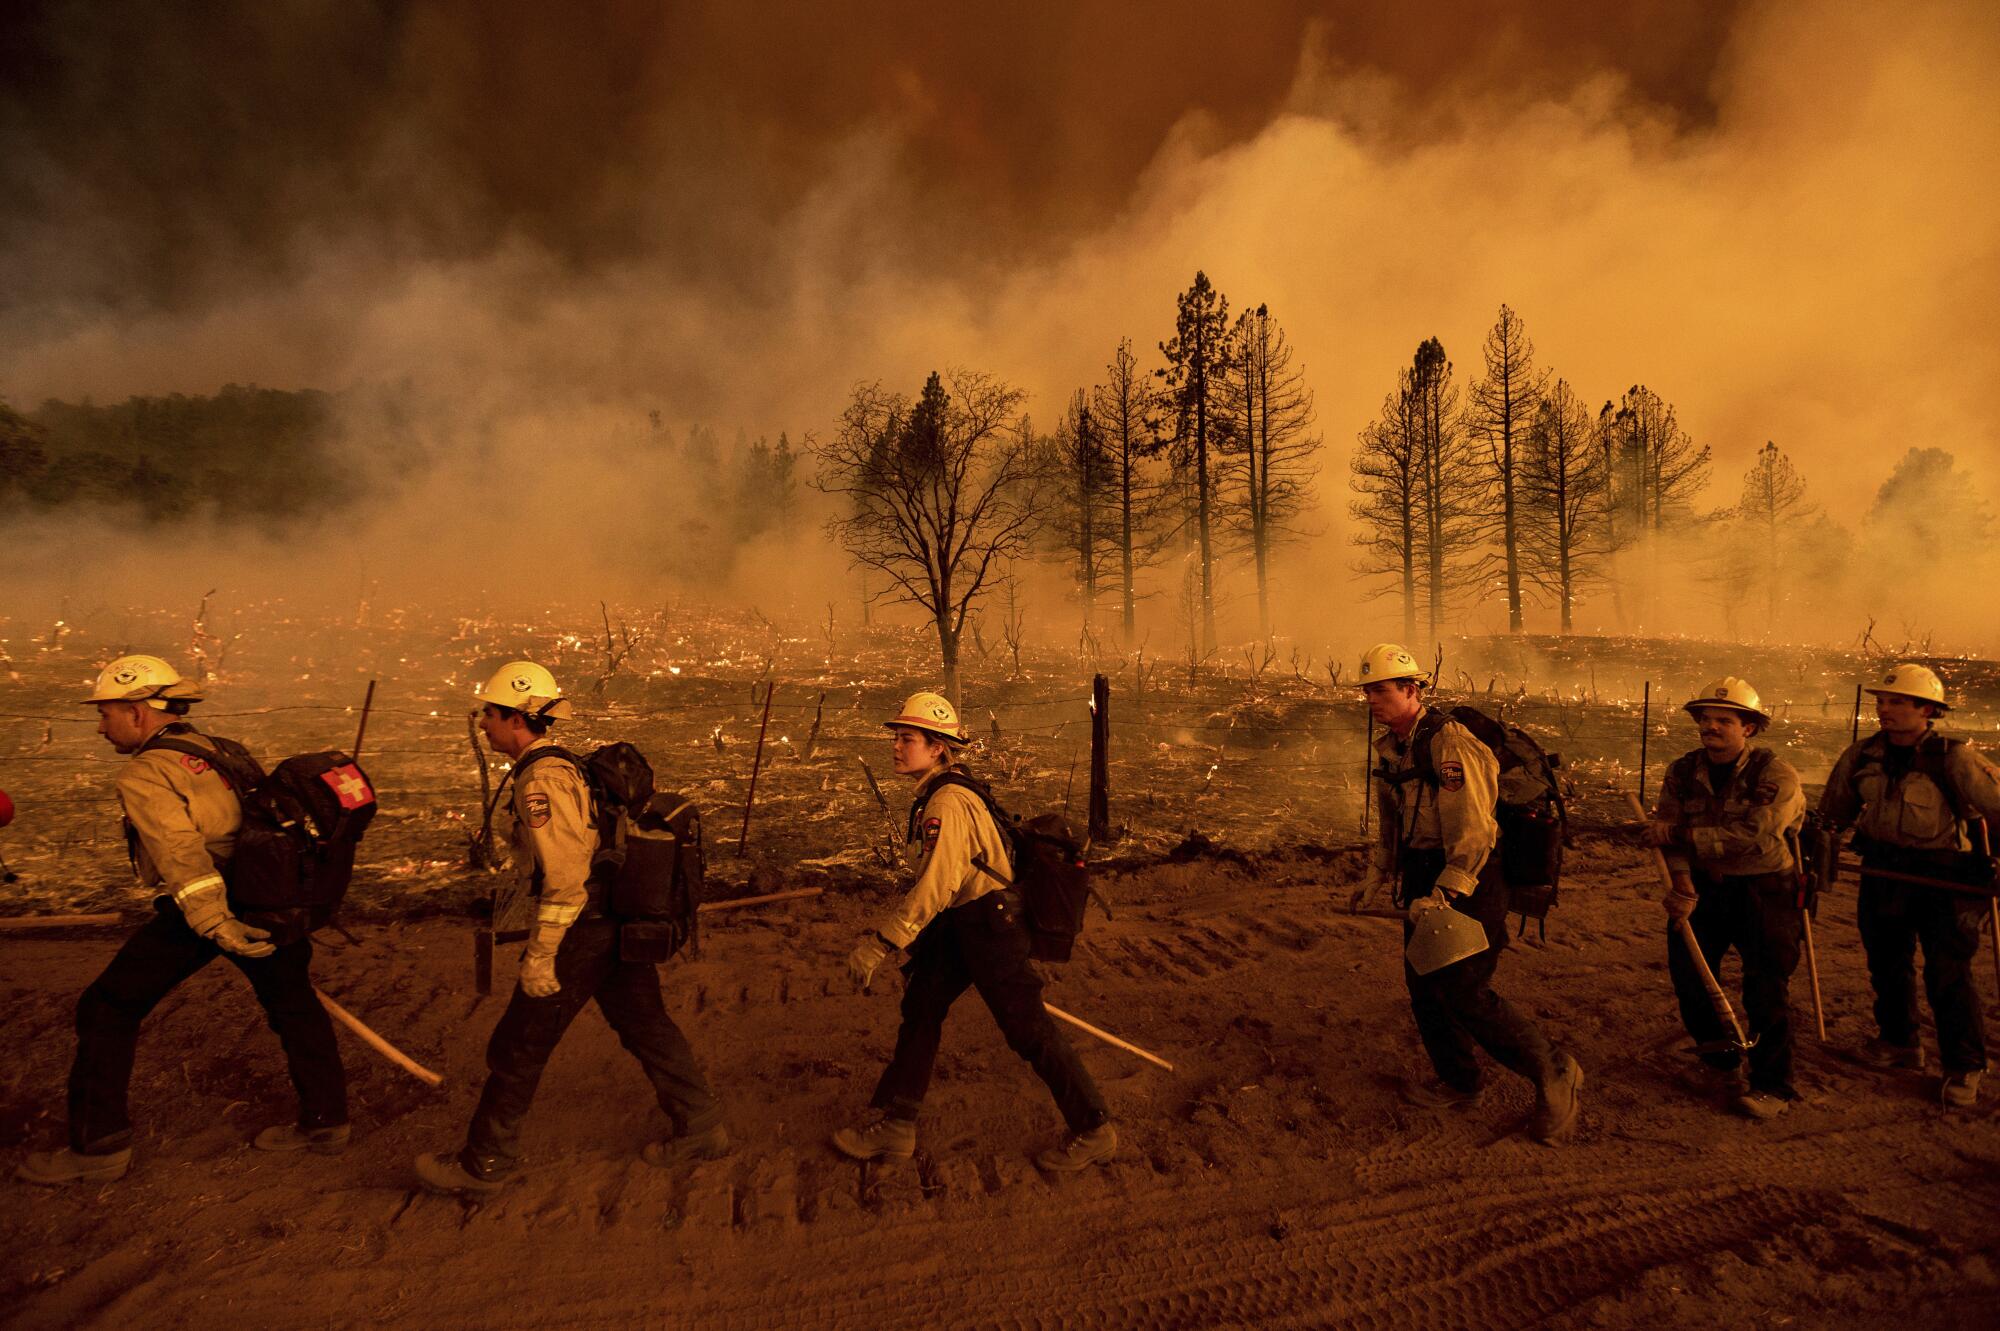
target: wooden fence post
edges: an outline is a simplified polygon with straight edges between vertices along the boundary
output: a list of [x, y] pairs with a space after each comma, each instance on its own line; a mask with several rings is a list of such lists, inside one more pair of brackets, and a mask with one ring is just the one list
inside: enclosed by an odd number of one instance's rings
[[1638, 796], [1642, 805], [1645, 798], [1648, 744], [1650, 725], [1650, 679], [1644, 682], [1644, 690], [1642, 700], [1642, 723], [1638, 780]]
[[1110, 823], [1108, 807], [1108, 770], [1110, 734], [1109, 711], [1110, 690], [1107, 677], [1099, 672], [1093, 679], [1091, 705], [1092, 709], [1090, 789], [1088, 811], [1088, 839], [1093, 842], [1109, 841]]

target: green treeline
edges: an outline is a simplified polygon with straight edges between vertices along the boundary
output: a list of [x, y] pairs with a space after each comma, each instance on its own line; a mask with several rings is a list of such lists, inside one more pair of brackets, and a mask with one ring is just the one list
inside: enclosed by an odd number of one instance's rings
[[149, 520], [168, 522], [201, 514], [226, 521], [280, 520], [345, 507], [367, 489], [362, 461], [341, 428], [335, 396], [315, 389], [288, 391], [231, 384], [212, 396], [133, 397], [112, 406], [51, 400], [25, 415], [0, 401], [0, 509], [58, 509], [81, 504], [127, 508]]

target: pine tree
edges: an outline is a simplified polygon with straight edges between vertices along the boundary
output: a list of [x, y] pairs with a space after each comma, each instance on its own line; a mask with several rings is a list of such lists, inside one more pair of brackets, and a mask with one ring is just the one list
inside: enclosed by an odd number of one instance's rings
[[1503, 303], [1483, 345], [1486, 377], [1473, 387], [1465, 421], [1472, 435], [1484, 444], [1484, 464], [1493, 495], [1491, 527], [1500, 544], [1500, 558], [1507, 596], [1510, 633], [1523, 631], [1523, 585], [1519, 496], [1521, 438], [1535, 414], [1547, 377], [1533, 365], [1534, 348], [1518, 315]]
[[1244, 313], [1233, 328], [1221, 383], [1222, 431], [1220, 438], [1225, 518], [1239, 549], [1250, 557], [1254, 570], [1260, 637], [1270, 636], [1269, 566], [1274, 548], [1298, 537], [1297, 521], [1310, 501], [1320, 439], [1309, 433], [1314, 419], [1313, 396], [1303, 383], [1303, 368], [1293, 364], [1293, 350], [1265, 305]]
[[1604, 459], [1589, 411], [1565, 380], [1557, 379], [1541, 398], [1526, 433], [1519, 478], [1521, 506], [1520, 545], [1523, 576], [1552, 596], [1558, 607], [1562, 634], [1573, 632], [1575, 606], [1585, 588], [1603, 579], [1602, 563], [1607, 547], [1604, 525], [1609, 488]]
[[1212, 655], [1216, 646], [1214, 574], [1212, 436], [1228, 341], [1228, 302], [1212, 285], [1204, 272], [1198, 271], [1191, 286], [1177, 298], [1176, 336], [1159, 346], [1168, 364], [1160, 372], [1176, 425], [1170, 457], [1188, 500], [1198, 562], [1201, 651]]

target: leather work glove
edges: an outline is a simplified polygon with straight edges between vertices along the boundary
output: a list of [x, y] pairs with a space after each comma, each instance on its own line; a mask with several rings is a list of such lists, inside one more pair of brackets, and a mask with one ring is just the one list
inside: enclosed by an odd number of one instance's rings
[[1431, 911], [1451, 908], [1449, 898], [1445, 889], [1435, 889], [1426, 895], [1412, 899], [1407, 909], [1408, 918], [1412, 921], [1420, 920], [1423, 915]]
[[255, 958], [272, 955], [276, 950], [275, 946], [267, 941], [270, 936], [269, 931], [246, 924], [232, 915], [225, 915], [206, 932], [205, 936], [226, 951], [239, 956]]
[[220, 880], [211, 885], [189, 891], [179, 902], [183, 918], [193, 932], [232, 954], [247, 957], [262, 957], [272, 955], [277, 949], [268, 942], [269, 932], [246, 924], [229, 911]]
[[1673, 844], [1678, 838], [1678, 825], [1670, 822], [1650, 820], [1642, 826], [1642, 839], [1646, 844], [1657, 847], [1665, 847]]
[[1689, 918], [1697, 903], [1698, 897], [1694, 889], [1692, 880], [1688, 875], [1676, 874], [1672, 876], [1672, 886], [1663, 900], [1663, 905], [1670, 924], [1676, 924]]
[[545, 998], [553, 996], [561, 990], [556, 973], [556, 954], [564, 931], [538, 928], [527, 944], [519, 974], [521, 989], [531, 998]]
[[890, 948], [879, 936], [870, 935], [859, 942], [846, 957], [847, 970], [855, 982], [857, 989], [864, 992], [868, 990], [873, 975], [890, 953]]
[[1380, 870], [1371, 865], [1360, 883], [1351, 895], [1349, 901], [1349, 911], [1358, 911], [1363, 904], [1381, 891], [1383, 884]]

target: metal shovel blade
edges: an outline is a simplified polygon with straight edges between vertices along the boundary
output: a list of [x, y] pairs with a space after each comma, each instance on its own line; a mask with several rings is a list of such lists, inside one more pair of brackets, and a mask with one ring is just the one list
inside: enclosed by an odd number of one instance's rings
[[1429, 909], [1421, 915], [1406, 946], [1406, 960], [1418, 976], [1426, 976], [1445, 967], [1485, 951], [1490, 945], [1484, 926], [1471, 917], [1455, 909]]

